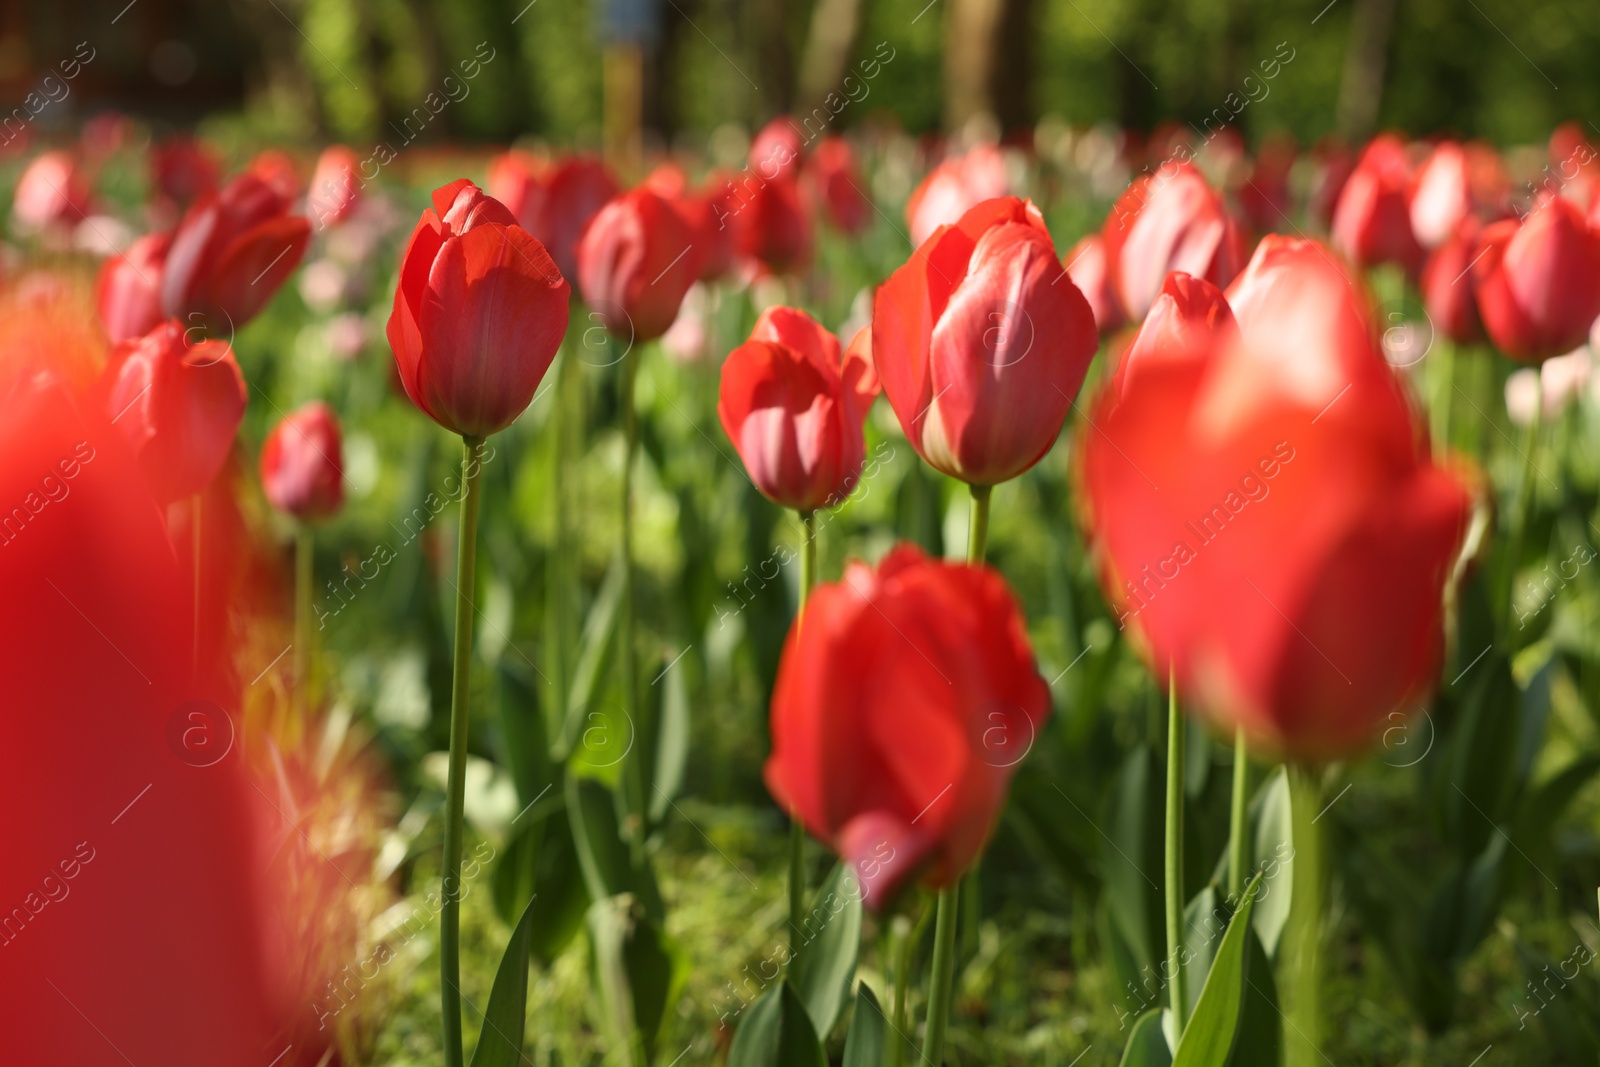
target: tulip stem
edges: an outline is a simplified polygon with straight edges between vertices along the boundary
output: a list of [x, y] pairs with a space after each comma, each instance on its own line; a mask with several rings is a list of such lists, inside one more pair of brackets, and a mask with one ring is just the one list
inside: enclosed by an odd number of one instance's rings
[[445, 1067], [462, 1067], [464, 1061], [460, 999], [459, 930], [460, 873], [462, 862], [464, 823], [464, 778], [468, 739], [468, 697], [472, 647], [475, 576], [476, 535], [480, 500], [478, 485], [484, 438], [464, 436], [463, 486], [458, 546], [450, 735], [442, 881], [442, 902], [440, 936], [441, 990]]
[[969, 564], [983, 563], [986, 556], [992, 486], [973, 484], [969, 486], [971, 495], [971, 506], [969, 514], [969, 536], [967, 549], [967, 560]]
[[1322, 831], [1316, 823], [1320, 811], [1322, 790], [1317, 769], [1290, 764], [1289, 773], [1294, 860], [1292, 869], [1291, 912], [1284, 934], [1286, 941], [1282, 958], [1290, 960], [1285, 1018], [1292, 1024], [1285, 1029], [1284, 1063], [1292, 1067], [1314, 1067], [1322, 1062], [1321, 1041], [1321, 953], [1323, 916], [1324, 852]]
[[1184, 793], [1185, 725], [1176, 690], [1175, 668], [1169, 668], [1169, 702], [1166, 800], [1165, 867], [1165, 903], [1168, 965], [1170, 969], [1170, 996], [1174, 1037], [1181, 1038], [1187, 1019], [1186, 976], [1182, 966], [1184, 899]]
[[[790, 811], [789, 859], [789, 907], [791, 960], [800, 949], [802, 938], [802, 922], [805, 910], [804, 896], [805, 892], [804, 850], [805, 830], [797, 811]], [[802, 541], [800, 559], [799, 605], [796, 622], [797, 629], [803, 625], [806, 606], [815, 577], [816, 559], [814, 511], [801, 511]]]
[[1523, 551], [1527, 528], [1531, 519], [1535, 466], [1534, 459], [1543, 417], [1543, 393], [1542, 374], [1536, 368], [1533, 413], [1525, 431], [1521, 450], [1523, 463], [1512, 519], [1512, 525], [1502, 581], [1503, 592], [1498, 605], [1502, 613], [1502, 630], [1506, 635], [1506, 648], [1514, 648], [1514, 643], [1510, 631], [1517, 567]]
[[296, 593], [294, 623], [294, 706], [297, 720], [295, 728], [300, 729], [310, 704], [311, 630], [314, 549], [312, 529], [309, 524], [300, 523], [296, 530], [295, 553], [295, 589]]
[[897, 915], [890, 924], [890, 956], [894, 982], [890, 1017], [892, 1031], [884, 1036], [889, 1048], [885, 1050], [884, 1061], [885, 1067], [901, 1067], [904, 1057], [904, 1033], [908, 1025], [907, 999], [912, 951], [915, 945], [914, 925], [907, 916]]
[[927, 1065], [938, 1067], [942, 1064], [944, 1041], [950, 1008], [954, 971], [959, 882], [954, 882], [938, 892], [934, 948], [927, 1014], [927, 1021], [922, 1057]]
[[1230, 898], [1241, 902], [1249, 861], [1249, 849], [1246, 834], [1246, 816], [1249, 769], [1248, 755], [1244, 731], [1242, 727], [1235, 729], [1233, 771], [1230, 816], [1230, 842], [1228, 888]]
[[[619, 663], [625, 714], [631, 730], [637, 731], [639, 719], [635, 637], [635, 577], [632, 551], [633, 515], [633, 473], [638, 447], [638, 427], [635, 406], [635, 385], [638, 361], [630, 346], [623, 354], [620, 372], [619, 405], [623, 424], [625, 445], [622, 474], [621, 527], [622, 575]], [[648, 800], [642, 794], [642, 775], [638, 761], [640, 754], [634, 754], [628, 760], [627, 769], [637, 809], [629, 821], [638, 832], [630, 835], [633, 852], [637, 859], [643, 854], [641, 837]]]

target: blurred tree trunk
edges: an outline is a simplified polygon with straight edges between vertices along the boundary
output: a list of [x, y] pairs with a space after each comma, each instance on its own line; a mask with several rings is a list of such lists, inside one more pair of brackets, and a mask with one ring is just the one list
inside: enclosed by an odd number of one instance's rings
[[1001, 24], [1006, 0], [946, 0], [944, 53], [945, 125], [952, 132], [959, 132], [974, 119], [996, 115], [996, 102], [993, 90], [993, 75], [998, 57]]
[[1379, 114], [1388, 49], [1394, 20], [1395, 0], [1355, 0], [1338, 101], [1337, 124], [1340, 131], [1353, 141], [1363, 140], [1375, 129]]
[[1036, 123], [1037, 117], [1033, 93], [1034, 81], [1034, 42], [1037, 36], [1036, 0], [1006, 0], [999, 35], [998, 61], [992, 71], [991, 80], [996, 115], [1004, 132], [1028, 130]]
[[672, 140], [682, 125], [682, 96], [679, 83], [682, 76], [681, 49], [687, 15], [681, 9], [686, 0], [676, 0], [676, 6], [667, 5], [661, 13], [661, 30], [658, 44], [647, 51], [645, 59], [642, 122], [648, 142], [647, 148], [670, 148]]
[[759, 74], [757, 78], [763, 106], [762, 121], [772, 116], [790, 112], [794, 102], [794, 64], [789, 32], [789, 0], [750, 0], [755, 21], [756, 55]]
[[816, 0], [799, 74], [798, 112], [803, 115], [823, 106], [827, 94], [840, 91], [853, 53], [860, 26], [862, 0]]

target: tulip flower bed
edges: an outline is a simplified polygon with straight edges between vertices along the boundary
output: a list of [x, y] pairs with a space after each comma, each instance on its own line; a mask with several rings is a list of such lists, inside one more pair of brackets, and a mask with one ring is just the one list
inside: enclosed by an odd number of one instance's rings
[[7, 1046], [26, 1063], [497, 1064], [1227, 1064], [1592, 1062], [1600, 1050], [1598, 795], [1600, 444], [1600, 169], [1580, 130], [1563, 126], [1539, 154], [1384, 135], [1353, 152], [1074, 130], [1020, 148], [928, 146], [885, 134], [808, 144], [778, 119], [737, 159], [671, 158], [622, 175], [590, 156], [410, 150], [370, 180], [353, 151], [239, 153], [92, 125], [77, 144], [19, 159], [0, 326], [0, 573], [15, 602], [2, 655], [15, 710], [0, 791], [30, 817], [0, 874], [0, 985], [16, 1010]]

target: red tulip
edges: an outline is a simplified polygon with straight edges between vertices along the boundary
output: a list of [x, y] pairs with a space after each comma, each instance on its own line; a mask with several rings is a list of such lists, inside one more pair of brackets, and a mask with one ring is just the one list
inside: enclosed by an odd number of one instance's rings
[[954, 224], [971, 208], [984, 201], [1009, 195], [1010, 184], [1002, 154], [996, 146], [984, 144], [975, 147], [962, 156], [946, 159], [925, 177], [908, 198], [905, 211], [912, 243], [920, 246], [942, 225]]
[[1413, 275], [1419, 270], [1425, 253], [1412, 229], [1411, 211], [1407, 200], [1412, 177], [1404, 143], [1391, 133], [1376, 137], [1363, 152], [1341, 193], [1331, 223], [1332, 244], [1359, 266], [1365, 267], [1383, 263], [1396, 263]]
[[231, 329], [256, 316], [299, 263], [309, 239], [310, 225], [304, 217], [289, 214], [290, 201], [259, 178], [245, 173], [231, 181], [217, 195], [205, 197], [190, 209], [176, 231], [168, 254], [162, 289], [163, 310], [167, 315], [180, 317], [198, 313], [220, 330], [226, 322]]
[[1472, 212], [1474, 207], [1467, 155], [1461, 145], [1451, 141], [1444, 141], [1437, 145], [1415, 177], [1410, 202], [1410, 221], [1412, 230], [1423, 247], [1432, 249], [1443, 243]]
[[33, 160], [24, 171], [16, 187], [12, 209], [13, 217], [23, 228], [36, 230], [48, 227], [72, 227], [86, 217], [90, 199], [89, 183], [72, 155], [64, 150], [45, 152]]
[[513, 150], [497, 156], [491, 160], [487, 170], [486, 192], [501, 203], [524, 225], [537, 211], [550, 168], [543, 160], [526, 152]]
[[872, 205], [863, 190], [864, 180], [860, 174], [853, 148], [844, 137], [831, 136], [822, 140], [807, 163], [808, 173], [832, 224], [846, 234], [858, 234], [868, 223]]
[[200, 142], [188, 137], [179, 136], [166, 139], [151, 150], [152, 182], [162, 196], [180, 206], [187, 206], [214, 192], [220, 183], [221, 165], [214, 153]]
[[399, 284], [386, 331], [401, 381], [411, 401], [440, 425], [463, 436], [485, 437], [506, 427], [526, 409], [567, 331], [569, 288], [542, 243], [517, 224], [509, 210], [464, 178], [434, 191], [433, 207], [424, 211], [401, 259]]
[[1482, 328], [1477, 309], [1472, 272], [1472, 260], [1478, 250], [1480, 226], [1469, 216], [1458, 227], [1455, 233], [1432, 252], [1421, 275], [1420, 288], [1427, 314], [1435, 330], [1458, 343], [1470, 343], [1482, 337]]
[[690, 189], [687, 176], [679, 166], [671, 162], [659, 164], [641, 185], [667, 201], [680, 216], [691, 234], [700, 266], [698, 279], [711, 280], [726, 273], [731, 264], [733, 235], [722, 219], [728, 213], [724, 202], [725, 188], [719, 190], [714, 182], [705, 192], [695, 192]]
[[589, 224], [602, 208], [620, 193], [620, 185], [602, 161], [591, 157], [573, 156], [548, 167], [521, 153], [512, 153], [490, 171], [494, 188], [506, 192], [510, 198], [505, 202], [519, 224], [544, 245], [565, 278], [578, 276], [578, 244]]
[[1125, 321], [1121, 306], [1111, 285], [1104, 243], [1098, 233], [1091, 233], [1080, 239], [1063, 259], [1068, 276], [1089, 302], [1100, 335], [1104, 336], [1113, 332], [1123, 325]]
[[171, 319], [137, 340], [125, 342], [113, 363], [106, 411], [136, 456], [154, 496], [164, 503], [186, 498], [203, 490], [217, 475], [232, 448], [247, 403], [246, 385], [228, 344], [212, 339], [192, 345], [180, 322]]
[[736, 251], [758, 270], [775, 274], [790, 273], [802, 268], [810, 258], [812, 247], [812, 223], [809, 211], [795, 181], [784, 178], [768, 181], [746, 175], [729, 191], [727, 219], [732, 225]]
[[1443, 651], [1443, 595], [1467, 529], [1472, 500], [1459, 474], [1436, 463], [1403, 382], [1383, 361], [1364, 290], [1339, 262], [1314, 242], [1268, 236], [1228, 295], [1239, 333], [1192, 331], [1173, 335], [1173, 344], [1194, 347], [1145, 364], [1122, 393], [1106, 387], [1083, 431], [1078, 459], [1087, 519], [1108, 594], [1162, 679], [1171, 669], [1186, 696], [1223, 729], [1242, 726], [1255, 746], [1297, 758], [1324, 759], [1347, 755], [1371, 740], [1393, 712], [1409, 712], [1434, 686]]
[[262, 180], [284, 201], [292, 204], [301, 194], [301, 180], [297, 163], [286, 153], [277, 149], [268, 149], [256, 155], [246, 167], [246, 172]]
[[1308, 213], [1319, 226], [1329, 226], [1344, 188], [1355, 167], [1355, 160], [1350, 148], [1341, 140], [1332, 136], [1320, 139], [1312, 150], [1314, 165], [1313, 179], [1308, 201]]
[[762, 181], [793, 181], [798, 177], [804, 145], [798, 130], [787, 116], [779, 116], [768, 122], [753, 138], [748, 154], [748, 171]]
[[774, 799], [852, 866], [867, 904], [877, 909], [918, 874], [933, 889], [950, 885], [976, 861], [997, 821], [1010, 777], [1051, 710], [1049, 692], [1036, 667], [1020, 610], [1000, 575], [988, 568], [930, 560], [908, 543], [891, 551], [875, 569], [853, 562], [839, 583], [822, 584], [812, 592], [803, 620], [791, 627], [782, 656], [771, 708], [772, 751], [763, 774]]
[[1194, 166], [1185, 162], [1166, 162], [1156, 173], [1139, 177], [1113, 206], [1102, 231], [1113, 286], [1130, 321], [1141, 321], [1160, 291], [1168, 272], [1178, 271], [1205, 279], [1218, 287], [1226, 286], [1244, 264], [1247, 252], [1244, 235], [1224, 203]]
[[885, 389], [911, 445], [934, 468], [973, 484], [990, 485], [1013, 478], [1035, 464], [1052, 447], [1098, 345], [1094, 317], [1087, 301], [1064, 272], [1040, 213], [1031, 202], [1006, 197], [977, 205], [952, 226], [940, 227], [875, 294], [871, 349]]
[[1247, 174], [1235, 191], [1244, 216], [1256, 230], [1266, 232], [1280, 230], [1293, 224], [1290, 214], [1291, 204], [1290, 176], [1297, 157], [1297, 146], [1292, 135], [1277, 133], [1268, 135]]
[[335, 144], [325, 149], [319, 157], [308, 192], [308, 213], [319, 228], [334, 225], [348, 218], [360, 202], [362, 182], [358, 174], [361, 162], [355, 151], [347, 146]]
[[613, 200], [594, 217], [578, 247], [579, 285], [585, 300], [615, 336], [649, 341], [663, 335], [676, 317], [685, 293], [699, 275], [699, 262], [693, 232], [683, 218], [666, 200], [642, 186]]
[[1212, 348], [1229, 343], [1238, 336], [1238, 328], [1232, 311], [1222, 291], [1203, 279], [1174, 271], [1167, 276], [1161, 292], [1116, 367], [1114, 387], [1118, 396], [1124, 396], [1137, 378], [1149, 372], [1151, 367], [1173, 360], [1195, 359]]
[[730, 353], [722, 367], [718, 414], [725, 432], [738, 451], [754, 484], [773, 502], [807, 513], [843, 502], [858, 480], [865, 455], [863, 424], [878, 387], [869, 358], [855, 344], [843, 359], [838, 339], [801, 310], [780, 306], [768, 308], [758, 319], [749, 340]]
[[1533, 364], [1584, 345], [1595, 319], [1600, 315], [1600, 232], [1591, 227], [1578, 207], [1563, 197], [1546, 196], [1524, 220], [1507, 219], [1485, 228], [1473, 268], [1478, 308], [1489, 337], [1501, 351], [1515, 359]]
[[153, 233], [140, 238], [122, 255], [109, 258], [101, 268], [96, 285], [96, 303], [108, 336], [112, 342], [131, 340], [152, 331], [163, 319], [160, 294], [165, 261], [172, 239], [170, 233]]
[[266, 498], [274, 507], [306, 522], [326, 518], [338, 512], [343, 502], [343, 475], [341, 434], [337, 416], [323, 402], [312, 402], [287, 415], [271, 431], [264, 445], [260, 460], [260, 474]]

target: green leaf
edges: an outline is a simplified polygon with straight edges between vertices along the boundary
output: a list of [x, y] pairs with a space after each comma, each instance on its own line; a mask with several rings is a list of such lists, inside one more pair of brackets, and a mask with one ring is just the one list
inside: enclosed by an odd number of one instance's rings
[[662, 1020], [677, 991], [684, 971], [679, 951], [632, 895], [619, 895], [592, 904], [587, 913], [593, 971], [603, 1027], [614, 1053], [626, 1049], [631, 1063], [648, 1064]]
[[810, 911], [801, 921], [801, 929], [795, 934], [797, 946], [789, 965], [789, 980], [794, 992], [805, 1006], [816, 1033], [824, 1041], [831, 1032], [847, 999], [857, 966], [863, 917], [862, 897], [859, 885], [850, 866], [838, 863], [817, 892]]
[[1291, 796], [1286, 769], [1280, 766], [1260, 787], [1252, 807], [1255, 822], [1254, 855], [1266, 876], [1255, 900], [1253, 923], [1266, 955], [1275, 959], [1278, 946], [1289, 916], [1292, 900], [1294, 839]]
[[658, 923], [664, 920], [664, 907], [654, 875], [645, 859], [636, 864], [628, 843], [622, 836], [615, 794], [602, 783], [592, 779], [569, 774], [565, 784], [569, 822], [577, 859], [590, 900], [599, 900], [622, 893], [632, 893]]
[[1162, 1026], [1162, 1010], [1153, 1008], [1142, 1015], [1134, 1026], [1120, 1062], [1120, 1067], [1171, 1067], [1173, 1061]]
[[1246, 986], [1244, 1001], [1240, 1014], [1239, 1033], [1228, 1061], [1228, 1067], [1280, 1067], [1283, 1016], [1279, 1005], [1273, 969], [1256, 932], [1252, 930], [1247, 951], [1248, 957], [1245, 970]]
[[781, 980], [757, 1000], [735, 1033], [727, 1061], [727, 1067], [826, 1067], [827, 1061], [804, 1006], [785, 980]]
[[1106, 845], [1101, 854], [1106, 896], [1112, 918], [1133, 954], [1138, 967], [1155, 966], [1164, 953], [1162, 901], [1155, 879], [1149, 873], [1162, 871], [1160, 855], [1162, 806], [1159, 782], [1154, 779], [1150, 749], [1141, 745], [1128, 755], [1110, 792]]
[[1238, 1032], [1246, 976], [1246, 947], [1251, 928], [1251, 915], [1263, 875], [1258, 873], [1245, 890], [1242, 903], [1224, 936], [1202, 990], [1194, 1013], [1183, 1033], [1173, 1063], [1173, 1067], [1225, 1067]]
[[499, 715], [504, 763], [508, 767], [519, 798], [519, 809], [533, 802], [554, 779], [537, 688], [527, 676], [526, 666], [503, 656], [499, 666]]
[[1498, 650], [1490, 652], [1473, 670], [1475, 676], [1448, 738], [1442, 779], [1438, 784], [1445, 814], [1445, 837], [1455, 854], [1465, 862], [1478, 855], [1495, 833], [1495, 824], [1507, 818], [1522, 721], [1521, 700], [1506, 659]]
[[515, 927], [494, 978], [478, 1042], [470, 1062], [471, 1067], [517, 1067], [523, 1061], [522, 1046], [525, 1029], [531, 929], [535, 900], [530, 900]]
[[1226, 904], [1220, 901], [1214, 885], [1208, 885], [1191, 899], [1184, 912], [1184, 944], [1188, 954], [1188, 962], [1182, 965], [1186, 975], [1186, 1007], [1191, 1016], [1195, 1011], [1202, 986], [1210, 970], [1220, 938], [1231, 914]]
[[671, 802], [682, 788], [690, 744], [689, 704], [685, 669], [681, 664], [670, 666], [656, 684], [664, 686], [654, 740], [654, 767], [647, 809], [651, 825], [659, 825], [665, 818]]
[[883, 1062], [886, 1043], [889, 1034], [887, 1020], [870, 988], [864, 982], [858, 985], [854, 1008], [844, 1050], [842, 1067], [878, 1067]]
[[1530, 790], [1519, 808], [1512, 833], [1513, 839], [1526, 851], [1532, 852], [1542, 846], [1554, 825], [1571, 801], [1595, 773], [1600, 770], [1600, 756], [1591, 755], [1577, 758], [1552, 777]]
[[593, 712], [600, 693], [602, 679], [616, 626], [623, 580], [623, 562], [620, 555], [613, 560], [585, 622], [579, 643], [579, 651], [569, 692], [565, 718], [559, 736], [551, 740], [551, 754], [555, 760], [565, 760], [577, 742], [581, 728]]
[[558, 809], [536, 819], [530, 814], [508, 844], [494, 871], [492, 890], [497, 911], [510, 922], [536, 891], [541, 899], [540, 919], [531, 932], [530, 952], [533, 959], [546, 966], [556, 958], [581, 928], [590, 900], [565, 811]]

